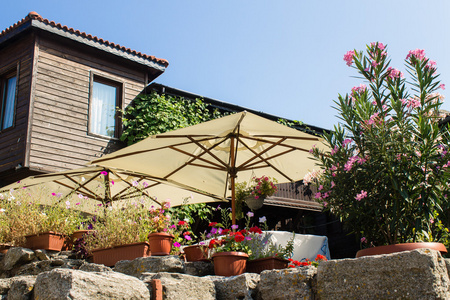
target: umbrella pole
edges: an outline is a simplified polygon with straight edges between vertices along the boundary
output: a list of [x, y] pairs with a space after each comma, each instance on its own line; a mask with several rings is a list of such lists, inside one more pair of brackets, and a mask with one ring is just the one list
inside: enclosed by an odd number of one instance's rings
[[235, 209], [236, 211], [235, 198], [235, 176], [231, 176], [231, 185], [232, 199], [231, 203], [232, 211], [232, 225], [235, 225], [236, 223], [236, 215]]

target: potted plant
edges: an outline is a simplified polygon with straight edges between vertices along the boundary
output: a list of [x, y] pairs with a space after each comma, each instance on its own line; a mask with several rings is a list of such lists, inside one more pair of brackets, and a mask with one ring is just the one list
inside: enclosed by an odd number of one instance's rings
[[178, 225], [172, 223], [173, 221], [171, 215], [165, 211], [170, 208], [170, 203], [166, 201], [161, 209], [150, 208], [149, 213], [149, 217], [151, 221], [150, 233], [148, 235], [148, 241], [150, 245], [151, 254], [155, 256], [169, 255], [172, 249], [173, 240], [175, 239], [175, 231], [178, 235], [180, 233], [176, 230]]
[[1, 217], [1, 233], [4, 240], [9, 242], [12, 246], [21, 246], [33, 249], [43, 249], [57, 251], [61, 251], [66, 239], [75, 229], [77, 224], [81, 218], [80, 213], [72, 208], [70, 201], [62, 202], [56, 199], [51, 198], [47, 201], [47, 205], [38, 204], [39, 197], [44, 197], [48, 198], [48, 194], [44, 190], [29, 194], [25, 188], [20, 190], [10, 191], [9, 195], [3, 195], [0, 198], [2, 210]]
[[275, 243], [273, 239], [271, 239], [271, 234], [267, 232], [268, 228], [267, 227], [266, 218], [264, 217], [259, 218], [259, 222], [262, 227], [262, 229], [257, 226], [250, 227], [251, 218], [254, 216], [253, 212], [248, 212], [246, 215], [246, 230], [249, 236], [243, 241], [251, 249], [247, 263], [247, 272], [252, 273], [258, 273], [258, 274], [264, 270], [279, 269], [287, 268], [289, 263], [288, 259], [292, 257], [294, 249], [294, 245], [295, 233], [293, 233], [292, 238], [284, 245]]
[[234, 276], [242, 274], [246, 271], [246, 265], [248, 257], [251, 252], [250, 248], [243, 241], [246, 239], [247, 233], [246, 231], [237, 231], [239, 225], [232, 225], [232, 230], [224, 230], [226, 234], [219, 239], [212, 239], [209, 244], [209, 248], [213, 250], [212, 258], [214, 265], [214, 271], [217, 276]]
[[236, 185], [236, 200], [241, 203], [244, 201], [250, 209], [255, 210], [260, 209], [263, 205], [264, 201], [267, 196], [271, 196], [277, 192], [277, 188], [275, 184], [277, 181], [277, 179], [266, 176], [262, 176], [260, 177], [253, 177], [248, 185], [245, 181]]
[[[350, 51], [343, 57], [348, 65], [353, 67], [368, 83], [353, 88], [350, 94], [339, 96], [335, 104], [342, 123], [335, 126], [333, 132], [325, 133], [323, 137], [330, 150], [326, 152], [313, 148], [311, 152], [323, 170], [305, 176], [304, 183], [312, 182], [318, 186], [318, 191], [314, 198], [323, 203], [325, 209], [338, 216], [349, 230], [359, 236], [363, 247], [367, 247], [422, 242], [443, 242], [448, 247], [446, 227], [441, 224], [448, 224], [447, 216], [449, 211], [448, 186], [450, 159], [448, 125], [441, 126], [439, 122], [441, 118], [439, 109], [443, 98], [437, 91], [445, 86], [438, 81], [436, 64], [425, 56], [424, 50], [411, 50], [405, 59], [406, 67], [410, 79], [406, 80], [402, 72], [391, 67], [386, 48], [382, 43], [373, 43], [367, 46], [366, 52]], [[437, 245], [443, 251], [447, 251], [441, 243]], [[417, 245], [430, 247], [436, 244]]]
[[99, 216], [97, 222], [93, 223], [93, 233], [84, 236], [84, 240], [86, 244], [86, 248], [93, 256], [94, 263], [98, 263], [113, 267], [118, 260], [131, 260], [140, 257], [150, 256], [150, 249], [147, 236], [153, 226], [153, 220], [149, 218], [149, 209], [141, 204], [134, 203], [123, 207], [108, 207], [104, 210], [104, 214]]

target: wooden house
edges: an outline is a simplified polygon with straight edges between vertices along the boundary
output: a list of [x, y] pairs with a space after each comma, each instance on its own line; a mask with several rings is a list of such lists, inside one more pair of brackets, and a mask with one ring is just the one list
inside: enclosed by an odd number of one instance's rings
[[23, 19], [0, 33], [0, 139], [0, 186], [7, 184], [32, 174], [52, 172], [77, 168], [102, 155], [120, 147], [118, 140], [121, 130], [120, 119], [114, 108], [126, 106], [152, 81], [165, 71], [168, 64], [166, 60], [147, 55], [45, 19], [35, 12], [31, 12]]

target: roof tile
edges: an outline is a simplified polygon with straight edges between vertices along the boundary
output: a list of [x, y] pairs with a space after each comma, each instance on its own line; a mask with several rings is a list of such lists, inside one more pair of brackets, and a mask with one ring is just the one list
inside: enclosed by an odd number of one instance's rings
[[33, 11], [31, 12], [24, 18], [13, 25], [5, 29], [0, 33], [0, 37], [7, 34], [11, 32], [23, 24], [32, 20], [37, 20], [53, 27], [64, 30], [68, 32], [100, 43], [110, 47], [115, 48], [124, 52], [157, 62], [164, 65], [166, 68], [169, 64], [166, 59], [157, 58], [153, 56], [141, 53], [131, 49], [97, 37], [78, 30], [73, 29], [59, 23], [42, 18], [39, 14]]

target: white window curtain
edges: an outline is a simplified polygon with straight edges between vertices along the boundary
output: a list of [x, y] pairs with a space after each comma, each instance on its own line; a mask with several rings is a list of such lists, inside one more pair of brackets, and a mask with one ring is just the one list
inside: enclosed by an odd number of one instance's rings
[[17, 80], [16, 76], [15, 76], [8, 79], [7, 78], [6, 84], [6, 88], [4, 93], [4, 97], [3, 101], [4, 105], [3, 116], [2, 129], [5, 129], [13, 126], [14, 117], [15, 103], [16, 82]]
[[117, 89], [116, 87], [93, 81], [93, 91], [91, 107], [90, 122], [90, 131], [93, 133], [106, 136], [114, 137], [115, 131], [115, 118], [116, 96]]

